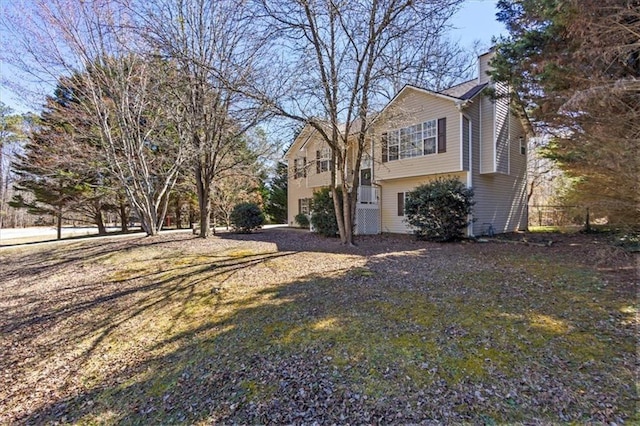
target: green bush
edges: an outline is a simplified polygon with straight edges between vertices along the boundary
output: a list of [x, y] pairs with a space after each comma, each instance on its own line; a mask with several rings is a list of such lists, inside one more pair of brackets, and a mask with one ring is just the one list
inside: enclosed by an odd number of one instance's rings
[[[323, 188], [318, 191], [314, 192], [312, 203], [311, 223], [313, 226], [315, 232], [327, 237], [335, 237], [339, 231], [335, 214], [335, 210], [330, 188]], [[340, 192], [337, 193], [341, 196]]]
[[307, 215], [303, 213], [298, 213], [294, 218], [295, 221], [298, 226], [308, 229], [310, 225], [310, 223], [309, 219]]
[[473, 203], [473, 190], [467, 187], [461, 182], [453, 177], [434, 181], [417, 187], [407, 194], [405, 205], [406, 222], [415, 228], [415, 235], [420, 239], [443, 242], [456, 240], [463, 237], [465, 229], [470, 223], [468, 218], [472, 211]]
[[237, 232], [246, 233], [250, 233], [255, 229], [260, 227], [265, 222], [265, 217], [258, 204], [245, 202], [246, 203], [241, 203], [235, 206], [230, 216], [230, 220], [233, 227]]

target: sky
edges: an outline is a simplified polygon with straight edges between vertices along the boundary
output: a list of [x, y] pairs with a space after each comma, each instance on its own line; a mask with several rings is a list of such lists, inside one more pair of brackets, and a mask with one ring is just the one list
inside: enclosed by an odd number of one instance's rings
[[492, 0], [467, 0], [463, 5], [460, 10], [453, 18], [454, 31], [452, 33], [452, 37], [459, 40], [464, 47], [471, 47], [475, 40], [479, 40], [484, 48], [488, 49], [491, 45], [491, 39], [500, 35], [506, 35], [507, 31], [503, 24], [496, 20], [496, 1]]
[[[475, 41], [480, 41], [482, 49], [486, 50], [490, 47], [492, 37], [507, 33], [504, 25], [496, 21], [495, 15], [497, 11], [495, 7], [496, 1], [492, 0], [467, 0], [462, 6], [459, 12], [453, 17], [452, 24], [454, 28], [451, 32], [451, 37], [455, 40], [461, 43], [463, 47], [471, 48]], [[29, 111], [30, 107], [21, 103], [19, 97], [9, 91], [4, 87], [0, 87], [0, 101], [12, 108], [17, 113], [21, 113]], [[10, 78], [11, 70], [7, 64], [0, 61], [0, 74], [6, 78]], [[2, 38], [6, 37], [6, 34], [1, 34]], [[6, 38], [3, 42], [7, 42]]]

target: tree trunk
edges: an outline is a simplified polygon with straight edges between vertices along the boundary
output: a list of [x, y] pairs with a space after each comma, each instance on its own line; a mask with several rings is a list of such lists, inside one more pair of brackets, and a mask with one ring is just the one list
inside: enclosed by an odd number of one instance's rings
[[182, 225], [181, 206], [181, 202], [179, 194], [176, 194], [175, 211], [175, 217], [176, 225], [177, 229], [183, 229]]
[[121, 229], [123, 233], [129, 232], [128, 231], [128, 217], [126, 210], [126, 206], [123, 198], [121, 197], [120, 196], [119, 203], [119, 212], [121, 224]]
[[200, 223], [200, 232], [199, 234], [200, 238], [206, 238], [210, 236], [210, 215], [211, 211], [210, 194], [210, 186], [202, 172], [200, 165], [196, 165], [196, 183], [199, 207]]
[[60, 240], [61, 240], [62, 217], [62, 211], [59, 207], [56, 213], [56, 221], [57, 239]]
[[343, 244], [347, 244], [347, 234], [345, 226], [343, 211], [343, 204], [342, 199], [338, 192], [336, 186], [332, 185], [331, 189], [334, 206], [340, 239]]
[[141, 219], [141, 224], [144, 231], [146, 232], [147, 236], [157, 236], [158, 232], [155, 219], [151, 213], [152, 212], [143, 212]]
[[353, 226], [352, 204], [351, 193], [346, 192], [347, 188], [343, 188], [343, 206], [342, 210], [344, 222], [345, 235], [345, 239], [344, 244], [352, 246], [354, 245]]
[[98, 228], [98, 234], [101, 235], [106, 235], [106, 229], [103, 218], [102, 211], [98, 210], [94, 216], [94, 220]]

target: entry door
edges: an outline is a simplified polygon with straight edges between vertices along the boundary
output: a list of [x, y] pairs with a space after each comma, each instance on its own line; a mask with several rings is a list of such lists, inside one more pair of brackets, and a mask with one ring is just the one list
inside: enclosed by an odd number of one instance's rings
[[360, 174], [361, 172], [360, 181], [360, 185], [363, 186], [371, 186], [371, 168], [367, 168], [365, 169], [361, 169]]

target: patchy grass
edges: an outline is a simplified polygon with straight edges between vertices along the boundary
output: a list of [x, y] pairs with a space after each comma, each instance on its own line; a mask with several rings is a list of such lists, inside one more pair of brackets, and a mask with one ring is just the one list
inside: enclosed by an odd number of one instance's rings
[[414, 423], [435, 421], [485, 423], [638, 422], [635, 369], [638, 308], [635, 288], [637, 257], [589, 235], [553, 235], [553, 247], [494, 243], [441, 245], [392, 236], [364, 237], [357, 248], [343, 248], [339, 243], [294, 230], [270, 230], [252, 236], [225, 235], [205, 240], [177, 234], [151, 238], [81, 242], [4, 250], [0, 262], [0, 340], [0, 423], [149, 424], [186, 423]]

